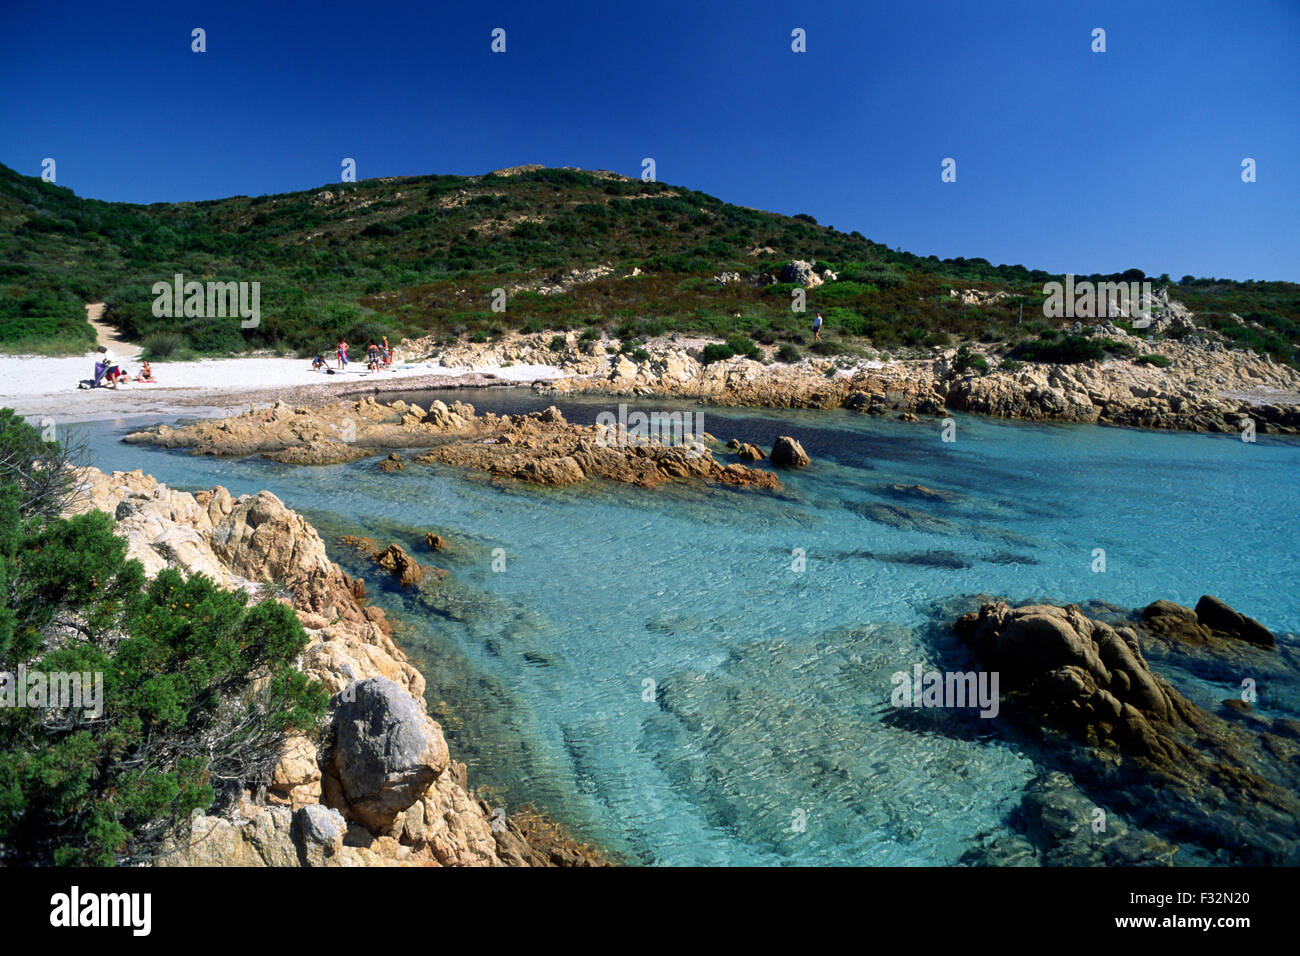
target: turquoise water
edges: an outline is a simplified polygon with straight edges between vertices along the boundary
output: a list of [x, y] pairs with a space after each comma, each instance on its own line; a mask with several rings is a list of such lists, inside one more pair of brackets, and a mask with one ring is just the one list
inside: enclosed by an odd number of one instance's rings
[[[913, 668], [964, 669], [960, 649], [930, 626], [939, 605], [981, 594], [1138, 607], [1160, 597], [1190, 605], [1212, 593], [1278, 632], [1300, 633], [1300, 592], [1295, 587], [1300, 442], [1076, 426], [1037, 426], [956, 415], [956, 442], [942, 442], [939, 424], [887, 422], [850, 413], [705, 409], [707, 431], [768, 446], [777, 434], [795, 434], [815, 461], [807, 471], [787, 474], [780, 495], [724, 489], [638, 489], [606, 485], [560, 490], [500, 485], [452, 469], [410, 465], [402, 472], [379, 474], [372, 461], [314, 468], [214, 459], [121, 445], [118, 438], [141, 421], [86, 425], [94, 464], [106, 469], [141, 469], [178, 488], [225, 486], [237, 494], [268, 488], [316, 522], [337, 560], [362, 577], [403, 628], [399, 638], [429, 679], [428, 701], [446, 728], [453, 752], [508, 810], [531, 801], [592, 839], [644, 864], [953, 864], [978, 841], [1005, 832], [1005, 817], [1042, 768], [971, 721], [960, 735], [926, 732], [889, 722], [891, 674]], [[450, 568], [451, 580], [423, 598], [398, 593], [332, 539], [343, 532], [401, 542], [422, 560]], [[517, 411], [549, 405], [522, 391], [458, 394], [482, 410]], [[609, 401], [558, 402], [570, 420], [591, 422]], [[420, 543], [429, 529], [450, 537], [452, 550], [434, 557]], [[1293, 715], [1300, 701], [1263, 695], [1262, 710]], [[1170, 676], [1199, 698], [1235, 692]], [[944, 496], [923, 499], [890, 487], [920, 483]]]

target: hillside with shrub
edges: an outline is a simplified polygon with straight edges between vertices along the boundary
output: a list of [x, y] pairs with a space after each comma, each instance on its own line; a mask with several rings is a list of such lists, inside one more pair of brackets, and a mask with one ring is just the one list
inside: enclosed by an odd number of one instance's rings
[[[435, 175], [335, 183], [299, 193], [138, 206], [79, 198], [70, 190], [0, 167], [0, 351], [85, 352], [94, 342], [81, 305], [105, 300], [105, 319], [157, 358], [256, 351], [309, 354], [328, 349], [342, 336], [355, 344], [377, 336], [483, 341], [509, 332], [584, 329], [623, 340], [625, 349], [648, 337], [675, 332], [719, 340], [710, 358], [745, 353], [753, 342], [784, 345], [787, 361], [806, 345], [819, 354], [852, 354], [866, 346], [907, 354], [968, 342], [1023, 342], [1020, 356], [1029, 362], [1067, 353], [1090, 359], [1104, 345], [1057, 341], [1073, 322], [1042, 318], [1043, 284], [1062, 277], [1016, 265], [914, 255], [801, 215], [785, 216], [741, 207], [684, 187], [598, 172], [532, 167], [477, 176]], [[1294, 364], [1300, 336], [1300, 284], [1162, 276], [1149, 278], [1195, 311], [1206, 333]], [[154, 317], [151, 286], [180, 272], [188, 280], [260, 281], [262, 322], [247, 330], [236, 320]], [[792, 283], [770, 281], [794, 258], [833, 271], [836, 279], [807, 291], [807, 315], [791, 313]], [[996, 302], [975, 307], [949, 295], [952, 288], [1008, 292]], [[826, 316], [825, 341], [812, 343], [807, 320], [815, 310]], [[1077, 275], [1095, 281], [1134, 281], [1148, 277], [1133, 268], [1119, 275]], [[508, 292], [506, 311], [492, 311], [494, 288]]]

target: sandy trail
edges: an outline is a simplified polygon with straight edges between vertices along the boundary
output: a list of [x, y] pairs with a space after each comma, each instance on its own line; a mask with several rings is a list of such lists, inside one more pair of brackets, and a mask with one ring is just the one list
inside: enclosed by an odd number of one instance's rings
[[87, 319], [96, 332], [97, 344], [113, 351], [116, 357], [124, 361], [137, 361], [141, 351], [140, 347], [125, 340], [116, 329], [103, 322], [102, 318], [105, 308], [105, 302], [97, 302], [85, 304]]

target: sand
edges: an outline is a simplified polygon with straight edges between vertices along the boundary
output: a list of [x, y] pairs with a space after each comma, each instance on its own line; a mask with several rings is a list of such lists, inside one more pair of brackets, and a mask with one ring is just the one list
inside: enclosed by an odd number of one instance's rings
[[[194, 414], [204, 409], [219, 412], [254, 403], [282, 400], [297, 404], [320, 402], [389, 391], [505, 385], [526, 385], [559, 377], [563, 373], [552, 365], [520, 365], [485, 369], [445, 368], [429, 362], [398, 364], [391, 370], [368, 373], [364, 363], [351, 362], [346, 371], [331, 375], [311, 370], [308, 359], [263, 357], [152, 363], [156, 384], [132, 383], [113, 388], [78, 389], [78, 381], [93, 378], [94, 352], [81, 357], [65, 358], [0, 355], [0, 407], [9, 407], [30, 419], [69, 423], [141, 414], [179, 412]], [[139, 362], [120, 353], [114, 343], [114, 351], [130, 375], [138, 374]]]

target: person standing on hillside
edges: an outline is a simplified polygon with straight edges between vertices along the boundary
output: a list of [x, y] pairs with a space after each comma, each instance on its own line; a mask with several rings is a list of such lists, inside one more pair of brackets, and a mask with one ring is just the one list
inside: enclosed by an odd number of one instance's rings
[[821, 340], [820, 330], [821, 330], [823, 323], [823, 318], [821, 314], [817, 313], [814, 320], [813, 327], [814, 338], [817, 342]]

